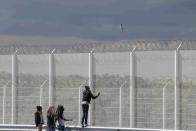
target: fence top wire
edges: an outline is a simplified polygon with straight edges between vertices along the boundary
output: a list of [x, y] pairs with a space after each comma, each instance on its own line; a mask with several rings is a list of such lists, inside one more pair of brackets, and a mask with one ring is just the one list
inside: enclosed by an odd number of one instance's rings
[[8, 45], [4, 45], [0, 40], [0, 55], [10, 54], [14, 54], [17, 49], [17, 54], [50, 54], [54, 49], [55, 47], [55, 51], [53, 53], [57, 54], [66, 53], [90, 53], [93, 48], [96, 50], [93, 52], [123, 52], [127, 51], [129, 52], [133, 50], [136, 46], [136, 51], [142, 51], [163, 50], [176, 50], [179, 45], [182, 44], [182, 45], [179, 50], [196, 50], [196, 40], [119, 40], [121, 41], [105, 42], [77, 42], [70, 44], [57, 44], [54, 42], [55, 44], [50, 45], [46, 43], [44, 45], [42, 44], [36, 44], [32, 43], [31, 45], [25, 43], [29, 43], [28, 41], [21, 43], [16, 43], [21, 41], [18, 41], [14, 43], [16, 44]]

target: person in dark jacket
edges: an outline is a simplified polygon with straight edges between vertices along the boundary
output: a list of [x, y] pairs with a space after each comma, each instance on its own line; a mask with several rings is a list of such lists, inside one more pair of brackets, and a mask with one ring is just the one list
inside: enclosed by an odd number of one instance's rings
[[42, 125], [44, 124], [42, 112], [42, 107], [41, 106], [37, 106], [37, 110], [34, 115], [35, 117], [35, 124], [38, 130], [38, 131], [42, 131]]
[[65, 131], [65, 126], [64, 121], [72, 121], [72, 119], [67, 119], [64, 117], [64, 113], [62, 112], [64, 112], [64, 108], [63, 105], [58, 105], [56, 113], [58, 124], [57, 130], [58, 129], [60, 131]]
[[[82, 125], [82, 127], [87, 127], [88, 117], [89, 103], [90, 105], [91, 98], [94, 99], [96, 99], [100, 94], [99, 92], [97, 95], [93, 95], [91, 91], [89, 86], [85, 86], [85, 90], [83, 91], [82, 106], [83, 114], [81, 123]], [[85, 121], [85, 126], [84, 124]]]
[[47, 114], [47, 131], [55, 131], [56, 126], [55, 123], [55, 117], [56, 119], [55, 114], [55, 107], [54, 106], [50, 106], [48, 109]]

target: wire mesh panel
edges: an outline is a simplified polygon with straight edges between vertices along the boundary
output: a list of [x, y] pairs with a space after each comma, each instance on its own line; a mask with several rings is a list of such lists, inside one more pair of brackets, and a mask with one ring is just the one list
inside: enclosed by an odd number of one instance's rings
[[165, 112], [165, 119], [164, 121], [165, 125], [165, 129], [173, 129], [174, 127], [174, 85], [173, 83], [169, 83], [169, 84], [165, 89], [165, 103], [162, 104], [165, 104], [165, 110], [164, 108]]
[[96, 126], [113, 126], [118, 127], [119, 125], [119, 93], [119, 88], [100, 88], [99, 91], [101, 92], [101, 96], [95, 101], [96, 105], [95, 104], [96, 110], [95, 120], [96, 122]]
[[[11, 83], [6, 86], [5, 87], [5, 96], [4, 101], [5, 99], [4, 103], [5, 101], [4, 106], [5, 106], [4, 109], [5, 107], [4, 114], [5, 112], [4, 117], [4, 124], [10, 124], [11, 122], [11, 110], [12, 106], [11, 108], [12, 104], [12, 99], [11, 95], [12, 97], [12, 92]], [[2, 91], [1, 96], [2, 99], [0, 99], [2, 103], [0, 109], [2, 114], [3, 112], [2, 113], [3, 109], [3, 94], [4, 96], [3, 91], [3, 87], [0, 92]], [[3, 114], [1, 115], [2, 123], [3, 121]]]
[[2, 110], [3, 106], [3, 88], [0, 88], [0, 113], [1, 119], [0, 117], [0, 122], [3, 123], [3, 108]]
[[[137, 91], [136, 97], [137, 95], [136, 106], [136, 123], [137, 127], [142, 128], [163, 128], [163, 104], [165, 104], [165, 121], [167, 121], [165, 128], [169, 128], [173, 129], [174, 119], [173, 121], [174, 113], [173, 115], [174, 105], [173, 107], [174, 101], [173, 97], [174, 92], [173, 88], [174, 88], [173, 80], [174, 76], [174, 52], [170, 51], [147, 51], [143, 52], [136, 52], [137, 68], [136, 93]], [[166, 94], [165, 99], [166, 97], [165, 103], [163, 103], [163, 88], [166, 83], [170, 83], [168, 87], [166, 87], [166, 91], [167, 93], [169, 89], [170, 90], [170, 94]]]
[[[39, 87], [18, 87], [17, 90], [18, 91], [17, 96], [18, 94], [17, 99], [17, 117], [18, 119], [17, 124], [34, 124], [34, 113], [36, 109], [36, 105], [39, 105], [39, 96], [40, 90], [39, 92]], [[43, 112], [45, 109], [44, 107]]]
[[88, 55], [87, 53], [83, 53], [81, 54], [55, 54], [56, 72], [56, 81], [55, 86], [56, 90], [55, 97], [55, 101], [56, 107], [58, 104], [62, 104], [65, 108], [65, 112], [64, 113], [66, 118], [72, 118], [76, 124], [80, 123], [79, 120], [80, 120], [79, 115], [79, 113], [82, 114], [80, 109], [80, 113], [79, 110], [81, 105], [79, 105], [79, 101], [80, 99], [81, 102], [81, 98], [79, 99], [79, 88], [82, 84], [88, 84], [88, 59]]
[[130, 93], [129, 82], [127, 82], [122, 88], [121, 97], [121, 101], [122, 105], [121, 109], [122, 111], [121, 110], [122, 114], [121, 112], [122, 117], [121, 120], [122, 118], [122, 122], [121, 126], [124, 127], [130, 127], [130, 118], [131, 120], [130, 115]]
[[196, 91], [196, 51], [181, 51], [180, 54], [181, 54], [182, 62], [182, 75], [181, 94], [181, 115], [180, 113], [181, 119], [181, 128], [185, 130], [195, 130], [196, 128], [196, 105], [195, 100], [196, 102], [196, 95], [195, 97]]
[[[95, 88], [95, 92], [101, 92], [101, 96], [96, 100], [95, 101], [95, 112], [93, 117], [91, 118], [94, 118], [94, 122], [96, 126], [112, 126], [117, 127], [121, 125], [122, 122], [122, 126], [127, 127], [129, 126], [129, 95], [129, 81], [130, 59], [130, 55], [127, 51], [126, 53], [94, 53], [95, 67], [95, 78], [94, 82]], [[122, 116], [121, 114], [122, 118], [121, 121], [119, 115], [120, 111], [120, 87], [126, 80], [127, 82], [126, 86], [122, 87], [122, 102], [121, 106]]]
[[0, 55], [0, 67], [1, 79], [1, 83], [3, 81], [4, 83], [5, 79], [6, 78], [9, 80], [11, 80], [11, 76], [12, 68], [11, 70], [12, 64], [12, 56], [10, 55]]
[[[20, 124], [34, 124], [34, 113], [36, 110], [36, 106], [41, 104], [40, 103], [40, 99], [42, 101], [42, 105], [44, 120], [46, 117], [46, 113], [48, 106], [48, 82], [44, 85], [43, 86], [44, 81], [48, 80], [49, 61], [48, 56], [49, 55], [19, 55], [18, 58], [18, 74], [19, 72], [18, 79], [19, 81], [17, 89], [17, 98], [16, 102], [17, 108], [16, 110], [17, 114], [17, 123]], [[43, 88], [43, 92], [44, 92], [41, 99], [40, 98], [40, 89]]]
[[[174, 61], [174, 51], [135, 51], [136, 61], [136, 105], [135, 109], [136, 123], [136, 127], [143, 128], [157, 128], [174, 129]], [[101, 96], [96, 100], [91, 102], [93, 110], [91, 110], [91, 123], [96, 126], [112, 126], [116, 127], [120, 126], [125, 127], [130, 127], [130, 86], [129, 82], [130, 76], [130, 54], [126, 52], [124, 53], [94, 53], [93, 56], [94, 63], [92, 65], [94, 69], [93, 72], [93, 83], [94, 87], [92, 88], [94, 93], [101, 92]], [[17, 124], [34, 124], [34, 113], [36, 110], [36, 106], [42, 104], [43, 110], [44, 120], [46, 120], [46, 112], [48, 108], [48, 89], [49, 55], [18, 55], [18, 77], [19, 82], [16, 88], [16, 110]], [[55, 102], [56, 106], [61, 103], [65, 108], [65, 117], [74, 119], [74, 125], [79, 123], [82, 115], [80, 102], [83, 88], [79, 89], [83, 83], [84, 84], [88, 85], [89, 73], [89, 54], [85, 53], [81, 54], [55, 54]], [[182, 76], [180, 100], [180, 112], [179, 116], [181, 129], [188, 130], [196, 130], [196, 96], [195, 98], [196, 90], [196, 74], [195, 70], [196, 66], [196, 51], [184, 51], [180, 51], [181, 60], [179, 73], [182, 71]], [[0, 123], [11, 124], [12, 92], [12, 59], [11, 55], [0, 56]], [[126, 80], [127, 82], [123, 87], [122, 85]], [[168, 83], [167, 87], [163, 88], [166, 84]]]
[[58, 95], [58, 97], [56, 97], [57, 104], [59, 104], [63, 105], [65, 110], [64, 111], [65, 118], [70, 119], [70, 118], [74, 120], [75, 123], [73, 124], [78, 124], [78, 108], [79, 110], [78, 105], [79, 99], [78, 95], [79, 93], [79, 89], [77, 88], [58, 88], [56, 92]]
[[[5, 124], [9, 124], [11, 121], [11, 115], [10, 117], [11, 111], [11, 88], [8, 87], [11, 87], [11, 79], [12, 75], [11, 77], [12, 67], [11, 69], [12, 65], [12, 59], [11, 55], [0, 55], [0, 123], [3, 123], [3, 119]], [[3, 105], [3, 97], [4, 93], [3, 88], [6, 88], [6, 92], [5, 92], [7, 97], [5, 98], [5, 102], [4, 104], [6, 105]], [[4, 117], [4, 119], [3, 116], [3, 106], [5, 106]]]

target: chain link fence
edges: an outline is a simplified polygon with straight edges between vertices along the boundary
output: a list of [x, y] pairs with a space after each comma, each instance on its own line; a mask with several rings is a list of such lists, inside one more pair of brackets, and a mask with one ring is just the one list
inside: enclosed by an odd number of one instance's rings
[[[175, 97], [174, 92], [175, 80], [175, 59], [174, 51], [135, 51], [135, 65], [136, 63], [135, 72], [136, 70], [135, 83], [135, 127], [140, 128], [157, 128], [174, 129], [174, 111]], [[130, 127], [130, 101], [131, 103], [130, 89], [132, 81], [130, 80], [131, 74], [130, 67], [131, 65], [130, 52], [114, 52], [112, 53], [93, 53], [93, 86], [92, 90], [95, 94], [100, 91], [101, 95], [97, 100], [91, 102], [90, 115], [89, 120], [94, 126], [121, 127]], [[44, 120], [46, 124], [46, 114], [49, 104], [49, 58], [47, 54], [42, 55], [17, 55], [17, 86], [15, 87], [16, 91], [16, 124], [34, 124], [34, 114], [37, 105], [42, 105], [43, 109]], [[72, 118], [77, 125], [79, 125], [82, 116], [81, 103], [83, 84], [88, 85], [90, 69], [89, 54], [87, 53], [83, 53], [79, 54], [54, 54], [55, 71], [54, 78], [54, 98], [55, 106], [62, 104], [65, 108], [65, 118]], [[186, 130], [196, 130], [196, 105], [194, 102], [196, 98], [194, 95], [196, 92], [195, 88], [196, 74], [196, 50], [182, 50], [180, 53], [181, 66], [180, 67], [181, 76], [180, 85], [180, 97], [179, 101], [180, 105], [179, 120], [180, 118], [180, 128]], [[10, 124], [12, 115], [12, 92], [13, 88], [12, 77], [14, 77], [12, 73], [13, 70], [12, 55], [0, 55], [0, 122], [3, 124]], [[167, 82], [168, 83], [167, 87], [163, 88]]]

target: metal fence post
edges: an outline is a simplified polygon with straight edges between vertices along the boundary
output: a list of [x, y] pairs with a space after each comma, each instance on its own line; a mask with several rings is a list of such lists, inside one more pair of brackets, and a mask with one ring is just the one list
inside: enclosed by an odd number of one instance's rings
[[162, 125], [163, 127], [161, 128], [165, 129], [165, 115], [166, 111], [165, 100], [165, 92], [167, 85], [168, 87], [168, 82], [163, 88], [162, 95]]
[[179, 55], [179, 50], [181, 46], [181, 43], [175, 51], [175, 79], [174, 77], [175, 81], [174, 94], [175, 99], [174, 97], [174, 129], [177, 130], [180, 128], [180, 122], [179, 118], [180, 114], [179, 115], [180, 111], [179, 113], [180, 109], [179, 110], [180, 106], [180, 84], [181, 74], [180, 63], [181, 61]]
[[122, 87], [124, 87], [127, 82], [126, 80], [120, 87], [119, 90], [119, 127], [122, 127]]
[[136, 47], [135, 46], [130, 54], [130, 128], [134, 128], [135, 126], [135, 118], [136, 120], [135, 115], [135, 98], [136, 100], [135, 96], [136, 98], [135, 91], [135, 84], [136, 70], [137, 66], [136, 68], [136, 62], [135, 51]]
[[41, 85], [40, 88], [40, 106], [42, 106], [42, 102], [43, 94], [43, 87], [47, 81], [46, 79]]
[[81, 94], [82, 88], [81, 90], [82, 86], [87, 82], [82, 83], [79, 87], [78, 96], [78, 125], [82, 124], [80, 123], [81, 117]]
[[12, 56], [12, 101], [11, 116], [11, 124], [16, 124], [16, 100], [17, 96], [16, 89], [18, 85], [18, 63], [17, 54], [17, 50]]
[[6, 104], [5, 106], [6, 102], [6, 87], [5, 86], [1, 89], [3, 89], [3, 97], [2, 101], [3, 99], [2, 112], [2, 124], [5, 124], [5, 110]]
[[55, 104], [55, 92], [53, 91], [55, 91], [54, 87], [55, 89], [55, 64], [54, 55], [55, 49], [53, 49], [51, 53], [49, 55], [49, 106], [54, 106]]
[[122, 108], [121, 110], [122, 106], [122, 97], [121, 99], [122, 95], [122, 87], [120, 87], [119, 92], [119, 127], [123, 126], [122, 125]]
[[78, 92], [79, 94], [78, 99], [79, 97], [78, 102], [78, 125], [80, 125], [81, 113], [81, 87], [79, 87], [79, 92]]
[[[94, 64], [93, 53], [95, 49], [94, 48], [90, 51], [89, 56], [89, 85], [93, 92], [94, 90], [94, 83], [93, 85], [94, 78], [93, 80], [94, 72], [94, 67], [95, 65]], [[89, 110], [88, 119], [89, 121], [88, 122], [90, 126], [91, 124], [93, 125], [96, 123], [92, 122], [91, 121], [91, 109], [93, 114], [94, 114], [94, 104], [92, 104], [89, 106]], [[93, 117], [92, 119], [94, 119]]]

